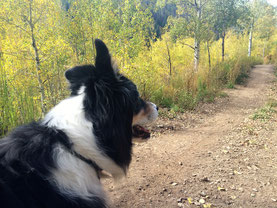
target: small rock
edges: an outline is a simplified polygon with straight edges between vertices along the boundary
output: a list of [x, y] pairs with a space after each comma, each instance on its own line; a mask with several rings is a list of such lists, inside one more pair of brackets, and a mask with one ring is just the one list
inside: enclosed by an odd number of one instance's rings
[[196, 202], [193, 203], [197, 206], [201, 206], [201, 203], [196, 201]]
[[201, 193], [200, 191], [200, 196], [205, 197], [206, 197], [206, 194], [203, 190]]
[[184, 204], [179, 202], [178, 205], [178, 207], [184, 207]]
[[172, 182], [171, 185], [173, 186], [177, 186], [178, 184], [179, 183]]
[[199, 202], [200, 204], [204, 204], [205, 202], [205, 200], [204, 199], [200, 199]]
[[273, 198], [270, 199], [274, 202], [277, 202], [277, 199]]
[[181, 202], [185, 201], [185, 198], [180, 198], [176, 201], [179, 203], [183, 203]]
[[258, 192], [258, 190], [254, 188], [252, 189], [254, 192]]
[[237, 189], [241, 192], [244, 192], [244, 189], [241, 187]]
[[231, 196], [230, 198], [234, 200], [234, 199], [238, 198], [235, 196]]
[[258, 170], [259, 169], [256, 165], [252, 165], [252, 167], [254, 170]]
[[230, 188], [233, 190], [236, 190], [236, 188], [233, 184]]
[[181, 162], [177, 163], [181, 166], [184, 164]]
[[205, 177], [200, 180], [203, 182], [209, 182], [211, 181], [207, 178], [209, 177]]
[[252, 192], [251, 197], [255, 197], [256, 195], [257, 194], [253, 193]]
[[229, 205], [234, 204], [232, 203], [234, 202], [230, 201], [225, 202]]

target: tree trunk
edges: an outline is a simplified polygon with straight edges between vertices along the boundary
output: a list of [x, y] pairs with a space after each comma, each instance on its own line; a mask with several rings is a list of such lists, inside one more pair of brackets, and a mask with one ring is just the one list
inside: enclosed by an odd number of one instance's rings
[[197, 72], [199, 63], [200, 49], [200, 45], [198, 40], [196, 39], [195, 38], [194, 51], [194, 71]]
[[200, 42], [199, 38], [200, 34], [200, 30], [201, 14], [201, 0], [198, 1], [198, 2], [195, 0], [195, 7], [197, 11], [197, 23], [195, 32], [194, 43], [194, 71], [197, 72], [199, 63], [200, 55]]
[[224, 62], [225, 52], [225, 34], [226, 36], [225, 32], [223, 32], [222, 41], [222, 62]]
[[167, 42], [166, 43], [167, 51], [168, 55], [168, 59], [169, 69], [169, 74], [171, 78], [172, 72], [172, 68], [171, 57], [169, 48]]
[[252, 56], [251, 55], [252, 47], [252, 42], [253, 32], [254, 22], [252, 22], [250, 30], [249, 39], [248, 53], [248, 57]]
[[29, 23], [28, 21], [31, 30], [32, 46], [34, 50], [35, 54], [36, 68], [37, 75], [37, 79], [39, 84], [40, 94], [41, 105], [42, 115], [44, 116], [46, 112], [45, 99], [45, 94], [44, 85], [41, 78], [41, 67], [39, 55], [38, 49], [36, 43], [36, 39], [34, 33], [34, 28], [35, 26], [33, 22], [32, 10], [32, 6], [33, 0], [30, 0], [29, 11], [30, 16]]

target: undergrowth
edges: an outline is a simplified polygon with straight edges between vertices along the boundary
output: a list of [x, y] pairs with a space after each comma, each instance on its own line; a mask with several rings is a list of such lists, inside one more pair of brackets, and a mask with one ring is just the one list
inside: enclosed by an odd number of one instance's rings
[[243, 57], [236, 60], [228, 60], [223, 63], [219, 63], [210, 70], [204, 69], [200, 69], [196, 74], [191, 70], [187, 70], [183, 72], [179, 72], [173, 75], [172, 76], [169, 82], [161, 82], [166, 84], [161, 85], [159, 89], [153, 91], [150, 97], [151, 100], [159, 105], [159, 106], [169, 108], [174, 111], [179, 112], [186, 110], [190, 110], [195, 108], [199, 102], [213, 102], [217, 96], [225, 96], [227, 95], [220, 94], [221, 90], [226, 87], [229, 88], [233, 88], [237, 84], [243, 84], [248, 76], [249, 72], [254, 65], [261, 64], [262, 60], [257, 58], [251, 57]]

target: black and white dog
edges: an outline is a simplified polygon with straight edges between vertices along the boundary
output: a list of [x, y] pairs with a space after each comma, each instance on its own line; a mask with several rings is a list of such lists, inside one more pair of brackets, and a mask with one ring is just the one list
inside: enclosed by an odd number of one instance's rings
[[132, 126], [141, 125], [151, 122], [157, 118], [158, 114], [157, 107], [152, 103], [143, 101], [139, 96], [136, 86], [128, 79], [113, 68], [109, 52], [105, 44], [100, 40], [95, 40], [96, 54], [95, 65], [78, 66], [66, 71], [65, 75], [70, 84], [71, 96], [61, 102], [48, 113], [43, 120], [19, 127], [12, 132], [5, 138], [0, 140], [0, 208], [97, 208], [108, 207], [100, 181], [100, 175], [101, 171], [109, 172], [115, 179], [124, 176], [131, 161], [132, 145]]

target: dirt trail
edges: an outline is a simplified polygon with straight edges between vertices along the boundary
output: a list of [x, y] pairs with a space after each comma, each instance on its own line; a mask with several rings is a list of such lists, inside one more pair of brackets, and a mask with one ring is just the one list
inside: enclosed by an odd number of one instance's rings
[[[202, 106], [200, 112], [196, 113], [198, 119], [188, 119], [183, 121], [184, 125], [189, 127], [166, 133], [151, 139], [144, 143], [135, 144], [133, 158], [127, 178], [114, 186], [110, 179], [103, 180], [109, 196], [114, 207], [133, 208], [155, 207], [160, 208], [185, 207], [277, 207], [277, 173], [277, 166], [272, 162], [277, 160], [274, 138], [277, 142], [275, 127], [276, 123], [271, 117], [264, 121], [248, 119], [252, 115], [268, 101], [270, 90], [275, 84], [272, 66], [258, 65], [252, 71], [246, 86], [238, 86], [234, 89], [226, 90], [228, 97], [218, 99], [215, 103]], [[270, 141], [265, 143], [265, 137]], [[185, 125], [187, 123], [192, 123], [192, 125]]]

